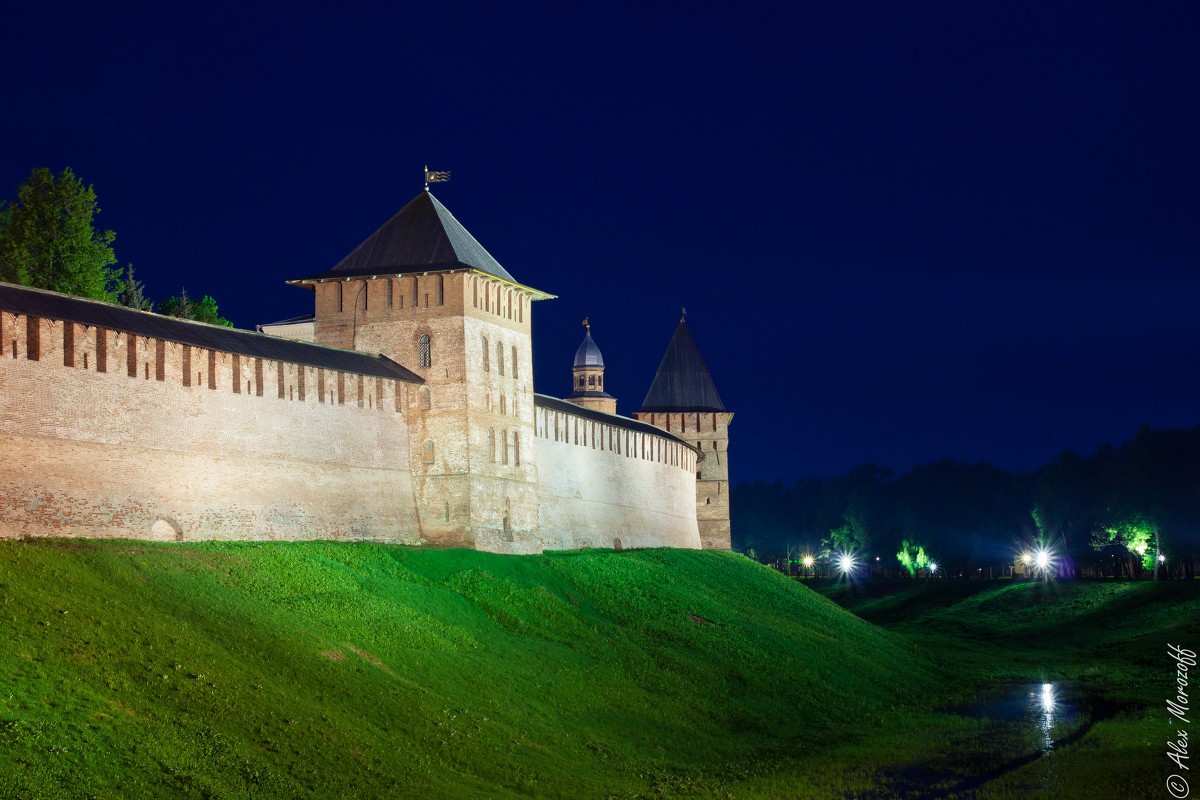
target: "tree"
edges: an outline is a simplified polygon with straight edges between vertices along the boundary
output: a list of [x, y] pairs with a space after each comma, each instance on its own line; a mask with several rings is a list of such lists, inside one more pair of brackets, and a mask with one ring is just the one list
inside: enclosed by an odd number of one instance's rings
[[910, 542], [906, 539], [901, 541], [901, 548], [897, 555], [898, 559], [910, 576], [915, 576], [918, 570], [927, 568], [930, 563], [923, 546]]
[[116, 235], [110, 230], [98, 234], [93, 225], [94, 215], [99, 212], [96, 195], [92, 186], [84, 186], [68, 166], [57, 177], [47, 168], [36, 169], [18, 189], [18, 202], [0, 209], [0, 280], [112, 302], [120, 286], [118, 274], [112, 265], [117, 262], [111, 244]]
[[121, 282], [121, 288], [116, 301], [122, 305], [140, 310], [154, 311], [154, 304], [144, 296], [144, 285], [135, 279], [132, 263], [129, 263], [125, 275]]
[[185, 289], [181, 289], [180, 297], [170, 297], [159, 303], [159, 314], [228, 327], [233, 327], [232, 323], [219, 314], [218, 307], [214, 299], [206, 294], [201, 301], [194, 301], [189, 298]]

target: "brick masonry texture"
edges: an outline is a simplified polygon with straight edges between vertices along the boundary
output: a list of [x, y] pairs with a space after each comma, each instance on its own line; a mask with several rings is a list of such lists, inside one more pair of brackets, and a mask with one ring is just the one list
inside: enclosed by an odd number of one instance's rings
[[[531, 327], [532, 296], [527, 290], [469, 271], [317, 283], [312, 339], [319, 344], [382, 354], [420, 375], [423, 385], [234, 355], [57, 320], [24, 317], [0, 310], [0, 460], [0, 537], [63, 536], [192, 539], [359, 539], [472, 547], [507, 554], [584, 547], [728, 546], [728, 468], [715, 464], [728, 439], [722, 419], [720, 435], [672, 434], [700, 441], [705, 458], [676, 440], [534, 406]], [[710, 485], [718, 489], [702, 511], [698, 526], [697, 501]]]

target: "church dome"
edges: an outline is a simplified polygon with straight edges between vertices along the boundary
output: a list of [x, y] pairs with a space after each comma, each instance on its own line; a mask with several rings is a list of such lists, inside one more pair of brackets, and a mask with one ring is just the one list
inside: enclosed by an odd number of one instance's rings
[[604, 362], [602, 356], [598, 347], [590, 336], [590, 326], [583, 341], [577, 351], [574, 361], [574, 367], [604, 367]]

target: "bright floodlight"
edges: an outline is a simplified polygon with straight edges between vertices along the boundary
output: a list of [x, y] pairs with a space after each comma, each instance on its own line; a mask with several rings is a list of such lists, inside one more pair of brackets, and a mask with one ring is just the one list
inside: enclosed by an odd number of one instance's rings
[[1026, 565], [1030, 564], [1032, 560], [1031, 555], [1027, 552], [1022, 554], [1021, 558], [1022, 562]]
[[848, 555], [842, 555], [839, 560], [841, 572], [848, 573], [852, 571], [855, 563], [852, 557]]
[[936, 573], [938, 566], [936, 562], [931, 562], [929, 568], [931, 573]]
[[810, 568], [814, 565], [814, 560], [812, 556], [804, 556], [803, 560], [803, 564], [805, 568]]
[[1050, 556], [1048, 552], [1040, 549], [1036, 555], [1036, 563], [1038, 568], [1044, 570], [1048, 568], [1050, 564]]
[[1165, 555], [1160, 554], [1157, 559], [1161, 562], [1165, 562]]

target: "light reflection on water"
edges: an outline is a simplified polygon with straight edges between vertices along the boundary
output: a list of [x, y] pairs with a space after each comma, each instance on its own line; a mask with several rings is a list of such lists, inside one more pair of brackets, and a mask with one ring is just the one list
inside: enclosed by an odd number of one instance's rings
[[952, 713], [967, 717], [1012, 723], [1024, 729], [1034, 745], [1043, 755], [1053, 750], [1056, 742], [1086, 720], [1082, 694], [1068, 683], [1043, 683], [1039, 684], [1012, 684], [999, 686], [974, 702], [951, 710]]
[[1042, 735], [1041, 751], [1048, 754], [1053, 748], [1054, 739], [1053, 732], [1055, 701], [1054, 685], [1047, 683], [1042, 685], [1040, 697], [1041, 718], [1039, 724]]

